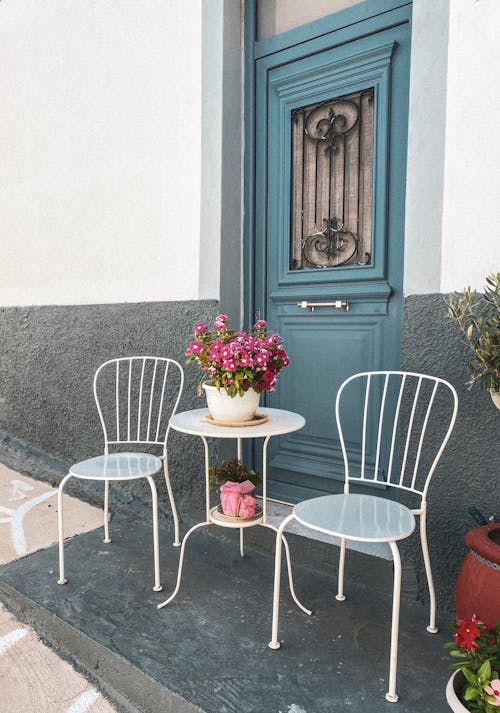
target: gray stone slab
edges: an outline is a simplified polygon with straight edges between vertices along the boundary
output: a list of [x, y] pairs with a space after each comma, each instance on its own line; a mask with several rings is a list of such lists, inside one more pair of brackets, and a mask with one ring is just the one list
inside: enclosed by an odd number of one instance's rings
[[[315, 614], [309, 618], [295, 607], [287, 588], [283, 585], [280, 629], [281, 651], [270, 650], [273, 559], [266, 553], [249, 550], [247, 558], [240, 559], [237, 532], [214, 538], [215, 528], [194, 533], [188, 544], [183, 582], [176, 600], [160, 611], [156, 607], [174, 588], [179, 551], [169, 546], [173, 533], [161, 530], [163, 593], [153, 593], [151, 528], [146, 522], [114, 519], [111, 525], [113, 544], [104, 546], [99, 530], [66, 542], [66, 571], [69, 581], [65, 587], [57, 586], [57, 550], [53, 547], [3, 567], [0, 571], [0, 596], [20, 617], [23, 613], [44, 638], [60, 648], [95, 676], [102, 665], [102, 686], [112, 696], [112, 690], [142, 713], [201, 710], [207, 713], [338, 713], [367, 710], [374, 713], [397, 710], [383, 699], [387, 686], [391, 600], [369, 581], [363, 586], [346, 581], [346, 603], [335, 602], [335, 577], [300, 566], [295, 567], [296, 588], [302, 600], [313, 608]], [[444, 690], [449, 675], [447, 655], [442, 647], [448, 633], [431, 636], [425, 629], [427, 611], [417, 603], [402, 602], [397, 713], [446, 713]]]

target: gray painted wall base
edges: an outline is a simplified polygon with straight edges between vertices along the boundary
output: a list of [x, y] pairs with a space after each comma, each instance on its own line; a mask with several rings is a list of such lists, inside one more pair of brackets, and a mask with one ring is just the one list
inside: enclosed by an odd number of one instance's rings
[[[402, 368], [426, 373], [447, 379], [458, 391], [459, 407], [456, 425], [449, 443], [432, 481], [428, 496], [428, 521], [429, 545], [439, 605], [453, 608], [453, 593], [458, 570], [466, 552], [464, 541], [465, 533], [476, 526], [468, 512], [469, 506], [474, 505], [486, 515], [493, 514], [500, 520], [500, 502], [498, 498], [498, 480], [500, 469], [500, 412], [493, 406], [490, 396], [476, 387], [470, 391], [465, 385], [468, 375], [467, 365], [470, 355], [455, 326], [447, 317], [447, 307], [444, 294], [409, 296], [405, 302], [402, 360]], [[425, 574], [419, 547], [413, 547], [411, 551], [419, 581], [420, 599], [426, 596]]]
[[[36, 478], [42, 475], [50, 457], [56, 474], [72, 463], [102, 453], [103, 439], [92, 390], [93, 376], [98, 366], [108, 359], [119, 356], [146, 355], [172, 357], [184, 366], [185, 360], [184, 352], [192, 337], [192, 330], [197, 321], [213, 322], [218, 310], [218, 302], [211, 300], [199, 301], [131, 304], [4, 308], [0, 309], [0, 432], [15, 437], [25, 463], [30, 463]], [[169, 460], [174, 489], [181, 512], [191, 508], [191, 503], [203, 502], [203, 479], [198, 476], [203, 466], [201, 445], [180, 434], [172, 434]], [[150, 505], [150, 492], [147, 482], [122, 483], [115, 484], [112, 490], [112, 505], [139, 503]], [[195, 366], [185, 366], [186, 379], [180, 410], [195, 408], [204, 405], [195, 392], [199, 373]], [[69, 491], [92, 500], [102, 501], [101, 484], [90, 483], [71, 484]], [[160, 492], [160, 508], [169, 512], [163, 488]], [[17, 447], [10, 441], [11, 450]]]

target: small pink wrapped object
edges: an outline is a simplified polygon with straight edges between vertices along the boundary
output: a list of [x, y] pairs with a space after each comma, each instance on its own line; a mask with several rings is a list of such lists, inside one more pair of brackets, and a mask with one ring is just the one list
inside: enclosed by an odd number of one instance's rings
[[251, 481], [247, 480], [240, 483], [227, 481], [220, 487], [222, 511], [226, 515], [236, 517], [241, 517], [244, 519], [250, 519], [254, 517], [256, 506], [256, 499], [249, 494], [256, 488]]

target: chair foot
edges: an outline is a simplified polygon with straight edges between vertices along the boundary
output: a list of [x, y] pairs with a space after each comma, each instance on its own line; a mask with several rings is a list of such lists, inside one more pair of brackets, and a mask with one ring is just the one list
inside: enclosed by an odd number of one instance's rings
[[58, 579], [57, 582], [58, 585], [63, 585], [67, 584], [68, 580], [64, 578], [62, 579]]
[[157, 586], [159, 587], [154, 586], [153, 589], [154, 592], [159, 592], [163, 590], [163, 586], [161, 585]]
[[426, 628], [428, 632], [434, 634], [438, 632], [438, 628], [436, 626], [432, 627], [431, 626], [427, 626]]
[[339, 594], [335, 595], [335, 599], [340, 602], [345, 601], [346, 598], [345, 595], [337, 595]]
[[388, 693], [385, 694], [385, 697], [387, 701], [393, 703], [397, 703], [399, 699], [398, 695], [396, 694], [392, 694], [388, 692]]
[[105, 538], [104, 540], [103, 538], [103, 543], [106, 544], [108, 544], [112, 542], [113, 541], [109, 538]]
[[173, 544], [174, 547], [179, 547], [181, 546], [181, 542], [179, 541], [175, 541]]
[[270, 643], [269, 641], [268, 647], [274, 650], [278, 650], [281, 646], [281, 645], [279, 641], [271, 641]]

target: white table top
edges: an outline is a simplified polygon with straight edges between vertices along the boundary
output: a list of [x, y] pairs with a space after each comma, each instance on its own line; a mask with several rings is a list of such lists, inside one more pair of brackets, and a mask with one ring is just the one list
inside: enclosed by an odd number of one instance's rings
[[208, 408], [203, 408], [175, 414], [170, 420], [171, 428], [183, 433], [200, 436], [222, 438], [256, 438], [284, 434], [299, 430], [305, 425], [305, 420], [301, 415], [285, 410], [270, 408], [258, 408], [257, 414], [264, 414], [268, 416], [268, 420], [264, 423], [255, 426], [239, 427], [215, 426], [203, 420], [208, 414]]

